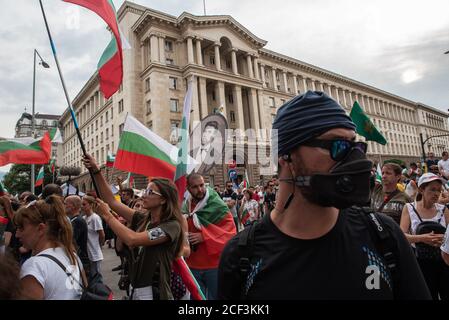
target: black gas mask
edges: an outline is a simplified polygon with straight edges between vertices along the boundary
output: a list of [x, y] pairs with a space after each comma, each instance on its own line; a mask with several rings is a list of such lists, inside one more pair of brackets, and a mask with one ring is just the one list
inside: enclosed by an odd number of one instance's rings
[[[367, 159], [365, 154], [366, 150], [362, 150], [357, 147], [352, 147], [345, 157], [341, 160], [331, 169], [329, 173], [319, 173], [308, 176], [298, 176], [293, 179], [286, 179], [294, 182], [295, 185], [301, 188], [301, 192], [306, 199], [311, 202], [324, 207], [334, 207], [339, 209], [343, 209], [355, 205], [364, 205], [368, 202], [370, 194], [370, 180], [371, 170], [373, 165], [371, 161]], [[286, 203], [286, 208], [291, 200]]]

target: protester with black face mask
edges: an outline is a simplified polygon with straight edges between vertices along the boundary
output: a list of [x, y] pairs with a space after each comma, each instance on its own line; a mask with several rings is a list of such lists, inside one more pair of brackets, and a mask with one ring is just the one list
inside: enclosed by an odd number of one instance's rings
[[[273, 211], [229, 241], [222, 254], [219, 267], [218, 285], [219, 299], [426, 299], [430, 299], [430, 295], [411, 249], [399, 227], [392, 219], [380, 214], [373, 214], [355, 205], [364, 205], [368, 202], [370, 189], [369, 181], [372, 164], [366, 157], [366, 143], [355, 142], [355, 126], [342, 107], [324, 93], [308, 91], [283, 105], [279, 110], [273, 125], [273, 145], [277, 139], [279, 188], [276, 205]], [[274, 144], [272, 150], [277, 150]]]

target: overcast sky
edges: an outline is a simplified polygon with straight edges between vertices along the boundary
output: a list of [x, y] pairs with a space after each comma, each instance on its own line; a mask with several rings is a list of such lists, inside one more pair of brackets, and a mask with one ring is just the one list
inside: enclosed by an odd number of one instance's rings
[[[231, 15], [258, 37], [268, 41], [266, 48], [351, 78], [414, 101], [421, 102], [442, 110], [449, 109], [449, 55], [442, 54], [449, 50], [449, 0], [379, 0], [373, 1], [341, 0], [263, 0], [206, 0], [207, 15], [218, 14]], [[42, 113], [61, 114], [67, 106], [50, 48], [38, 1], [16, 0], [4, 2], [0, 14], [2, 25], [0, 31], [0, 137], [13, 137], [15, 124], [26, 107], [31, 113], [32, 93], [33, 49], [37, 49], [45, 60], [51, 65], [51, 69], [37, 68], [36, 93], [36, 112]], [[43, 0], [64, 76], [72, 100], [94, 72], [101, 53], [108, 43], [109, 35], [102, 20], [87, 10], [60, 0]], [[137, 0], [136, 3], [176, 16], [185, 11], [198, 15], [203, 15], [203, 0]], [[113, 0], [117, 9], [125, 1]]]

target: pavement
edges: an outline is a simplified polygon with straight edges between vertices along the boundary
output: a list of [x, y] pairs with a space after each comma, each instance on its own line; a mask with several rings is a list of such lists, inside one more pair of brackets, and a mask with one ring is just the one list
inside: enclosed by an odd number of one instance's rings
[[118, 284], [120, 277], [119, 271], [112, 271], [112, 269], [120, 265], [120, 258], [117, 256], [114, 248], [109, 248], [106, 243], [102, 248], [104, 259], [101, 268], [104, 283], [109, 286], [112, 290], [114, 294], [114, 300], [121, 300], [123, 296], [126, 296], [126, 291], [119, 290]]

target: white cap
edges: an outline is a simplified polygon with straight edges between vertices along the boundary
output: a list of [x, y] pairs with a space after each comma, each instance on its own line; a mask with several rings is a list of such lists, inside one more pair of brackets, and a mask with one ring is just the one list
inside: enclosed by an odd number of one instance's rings
[[424, 184], [434, 181], [438, 180], [439, 181], [443, 184], [447, 183], [446, 182], [444, 179], [439, 176], [434, 174], [435, 173], [425, 173], [419, 178], [418, 183], [418, 187], [420, 187]]

